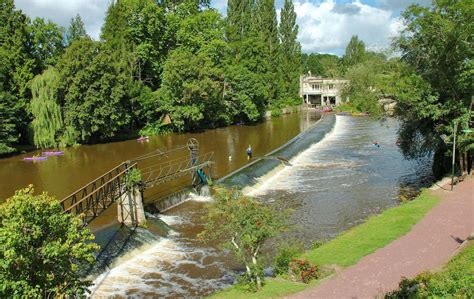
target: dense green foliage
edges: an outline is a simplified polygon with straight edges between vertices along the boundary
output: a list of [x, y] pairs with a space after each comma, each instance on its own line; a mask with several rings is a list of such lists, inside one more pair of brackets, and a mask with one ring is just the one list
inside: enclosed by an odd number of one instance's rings
[[264, 277], [263, 274], [263, 265], [261, 257], [262, 253], [262, 247], [265, 241], [279, 233], [285, 227], [285, 215], [248, 197], [243, 196], [242, 194], [234, 190], [218, 189], [214, 197], [215, 201], [210, 205], [207, 217], [204, 231], [200, 234], [200, 238], [209, 239], [225, 240], [226, 246], [233, 251], [237, 259], [245, 265], [246, 271], [242, 278], [243, 283], [251, 290], [257, 290], [261, 289]]
[[448, 262], [440, 271], [435, 273], [425, 272], [418, 275], [412, 279], [405, 278], [400, 282], [398, 290], [386, 294], [385, 298], [395, 299], [396, 298], [474, 298], [474, 244], [472, 241], [464, 249]]
[[39, 75], [38, 75], [32, 80], [31, 87], [32, 94], [31, 109], [33, 117], [32, 125], [34, 133], [34, 141], [35, 145], [42, 148], [55, 147], [56, 145], [56, 135], [63, 125], [61, 113], [59, 105], [57, 104], [59, 80], [60, 80], [59, 74], [56, 69], [51, 68]]
[[279, 246], [277, 254], [274, 260], [274, 267], [276, 275], [285, 275], [288, 273], [289, 267], [290, 262], [302, 254], [304, 250], [304, 246], [301, 241], [294, 240], [292, 243], [284, 243]]
[[366, 52], [365, 43], [361, 40], [359, 39], [357, 35], [351, 37], [351, 39], [348, 44], [345, 50], [345, 53], [343, 59], [345, 66], [349, 67], [358, 64], [362, 62], [366, 59]]
[[342, 77], [342, 69], [341, 67], [342, 63], [342, 59], [335, 55], [327, 54], [319, 54], [315, 53], [307, 54], [303, 53], [302, 56], [302, 65], [303, 71], [306, 75], [310, 71], [311, 75], [318, 76], [325, 78], [338, 78]]
[[[0, 58], [2, 62], [0, 70], [2, 93], [0, 108], [2, 127], [0, 134], [0, 154], [13, 151], [16, 145], [33, 143], [41, 148], [80, 143], [92, 143], [139, 133], [160, 133], [172, 130], [183, 131], [228, 125], [237, 122], [256, 122], [262, 118], [266, 109], [293, 103], [298, 99], [298, 79], [300, 71], [300, 46], [296, 38], [298, 30], [294, 8], [290, 0], [285, 3], [279, 27], [273, 0], [263, 0], [246, 2], [229, 0], [227, 17], [223, 18], [218, 11], [209, 8], [209, 1], [188, 0], [168, 1], [140, 0], [124, 0], [112, 1], [107, 11], [99, 42], [88, 37], [80, 16], [73, 17], [67, 29], [60, 28], [52, 22], [38, 18], [32, 21], [14, 6], [13, 0], [4, 0], [1, 5], [2, 13]], [[59, 78], [53, 75], [53, 69], [57, 70]]]
[[[396, 41], [396, 45], [402, 54], [402, 61], [411, 66], [416, 74], [409, 74], [402, 77], [403, 91], [398, 99], [400, 113], [403, 123], [400, 133], [404, 141], [402, 148], [407, 155], [414, 156], [427, 151], [435, 151], [435, 174], [441, 175], [450, 168], [442, 162], [451, 154], [439, 135], [445, 134], [452, 137], [454, 123], [458, 124], [460, 156], [464, 161], [474, 142], [474, 135], [467, 135], [459, 134], [461, 130], [469, 128], [470, 124], [470, 105], [472, 98], [472, 89], [474, 65], [473, 60], [474, 49], [473, 45], [474, 17], [474, 5], [468, 1], [455, 1], [437, 0], [432, 7], [410, 6], [403, 14], [404, 21], [406, 26], [401, 35]], [[465, 163], [460, 163], [461, 169], [465, 168]]]
[[81, 17], [78, 13], [74, 18], [71, 19], [70, 24], [65, 33], [65, 43], [68, 47], [73, 42], [80, 39], [87, 37], [88, 37]]
[[95, 237], [86, 229], [82, 229], [81, 220], [63, 212], [58, 201], [44, 193], [37, 196], [33, 195], [34, 190], [31, 185], [29, 188], [17, 191], [15, 195], [0, 206], [0, 298], [34, 298], [71, 297], [82, 296], [90, 282], [83, 279], [84, 270], [95, 262], [95, 253], [99, 247], [95, 243], [89, 242]]

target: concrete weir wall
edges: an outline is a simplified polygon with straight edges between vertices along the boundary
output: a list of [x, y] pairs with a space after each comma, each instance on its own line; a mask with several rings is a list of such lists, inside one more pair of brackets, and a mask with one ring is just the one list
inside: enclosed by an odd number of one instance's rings
[[142, 194], [137, 186], [129, 190], [127, 190], [120, 198], [117, 205], [118, 209], [118, 221], [130, 227], [133, 226], [140, 226], [146, 223], [145, 211], [144, 211]]
[[[261, 158], [259, 158], [247, 164], [227, 175], [216, 180], [215, 184], [222, 184], [227, 186], [244, 187], [252, 184], [252, 181], [245, 180], [238, 180], [241, 176], [246, 178], [251, 177], [246, 173], [251, 172], [253, 176], [260, 177], [274, 170], [282, 164], [277, 160], [269, 160], [265, 158], [278, 154], [290, 159], [302, 150], [321, 139], [334, 127], [335, 119], [335, 115], [323, 115], [319, 120], [307, 129], [296, 136], [281, 146], [275, 149]], [[156, 213], [161, 213], [171, 209], [190, 199], [192, 194], [204, 196], [209, 196], [209, 186], [198, 186], [198, 188], [189, 187], [185, 188], [166, 197], [158, 199], [146, 204], [146, 208], [147, 212]], [[268, 164], [264, 167], [258, 167], [254, 170], [254, 166], [260, 163]], [[310, 133], [312, 134], [307, 139], [306, 135]], [[318, 127], [316, 135], [314, 132], [316, 127]], [[303, 149], [298, 149], [300, 145]]]
[[191, 198], [191, 194], [195, 194], [205, 196], [209, 195], [209, 186], [197, 186], [196, 188], [190, 187], [185, 188], [181, 190], [158, 200], [152, 202], [146, 205], [147, 211], [154, 213], [161, 213], [171, 209], [190, 199]]

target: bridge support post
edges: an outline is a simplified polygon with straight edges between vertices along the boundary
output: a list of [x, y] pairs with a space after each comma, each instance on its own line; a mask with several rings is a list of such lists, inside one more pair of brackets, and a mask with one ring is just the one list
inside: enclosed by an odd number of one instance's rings
[[127, 226], [131, 226], [136, 227], [136, 226], [145, 225], [146, 221], [145, 213], [143, 205], [142, 194], [138, 186], [134, 186], [131, 190], [128, 190], [122, 194], [118, 201], [118, 221], [123, 224]]

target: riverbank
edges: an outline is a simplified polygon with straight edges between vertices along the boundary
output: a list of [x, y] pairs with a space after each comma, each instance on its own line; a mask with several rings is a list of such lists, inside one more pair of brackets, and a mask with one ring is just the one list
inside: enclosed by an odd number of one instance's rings
[[[434, 191], [424, 190], [417, 198], [409, 202], [403, 203], [393, 208], [386, 210], [377, 216], [370, 217], [366, 222], [351, 229], [318, 248], [306, 252], [302, 257], [315, 264], [331, 269], [337, 273], [330, 278], [316, 280], [307, 285], [286, 280], [282, 277], [268, 279], [262, 291], [255, 293], [248, 293], [236, 286], [216, 293], [211, 298], [270, 298], [286, 296], [320, 284], [327, 284], [333, 281], [332, 277], [339, 277], [344, 271], [348, 271], [348, 267], [357, 263], [362, 259], [368, 259], [371, 254], [390, 243], [406, 234], [440, 202], [441, 196]], [[309, 290], [302, 293], [298, 297], [318, 297]], [[360, 288], [365, 288], [365, 284], [359, 284]], [[382, 272], [388, 268], [379, 268]]]

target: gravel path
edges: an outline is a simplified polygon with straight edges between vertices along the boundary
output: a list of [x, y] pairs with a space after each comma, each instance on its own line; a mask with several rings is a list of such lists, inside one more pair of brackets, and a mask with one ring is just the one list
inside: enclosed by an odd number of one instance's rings
[[[442, 190], [430, 191], [444, 199], [440, 203], [427, 213], [423, 219], [413, 227], [410, 232], [386, 246], [363, 258], [356, 264], [345, 269], [331, 278], [324, 281], [319, 285], [294, 295], [290, 298], [367, 298], [382, 297], [385, 293], [397, 288], [402, 277], [412, 278], [424, 270], [435, 270], [448, 261], [467, 237], [474, 232], [474, 178], [470, 178], [455, 186], [454, 192]], [[449, 185], [444, 188], [449, 189]]]

